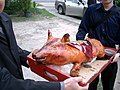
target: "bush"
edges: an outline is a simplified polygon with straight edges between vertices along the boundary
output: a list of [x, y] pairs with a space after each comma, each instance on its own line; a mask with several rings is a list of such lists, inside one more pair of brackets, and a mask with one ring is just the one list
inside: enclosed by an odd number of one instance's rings
[[31, 6], [31, 0], [18, 0], [19, 2], [20, 7], [23, 12], [28, 12], [30, 10]]
[[9, 14], [16, 14], [17, 12], [17, 10], [18, 12], [20, 7], [18, 5], [18, 0], [6, 0], [5, 3], [5, 7], [4, 11], [8, 13]]
[[[30, 12], [31, 4], [32, 0], [6, 0], [6, 4], [5, 2], [6, 6], [5, 4], [5, 10], [3, 10], [9, 14], [18, 14], [22, 15], [26, 16], [26, 13]], [[21, 13], [22, 13], [23, 14], [21, 14]]]
[[116, 5], [120, 7], [120, 0], [117, 0], [115, 1]]
[[30, 0], [19, 0], [19, 3], [22, 15], [26, 17], [31, 16], [32, 15], [30, 11], [31, 6], [31, 2], [33, 1]]

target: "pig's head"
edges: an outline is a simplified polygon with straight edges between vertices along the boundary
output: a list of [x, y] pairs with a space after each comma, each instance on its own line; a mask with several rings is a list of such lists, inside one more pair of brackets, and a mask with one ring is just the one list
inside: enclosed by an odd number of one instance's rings
[[37, 60], [37, 62], [44, 64], [48, 64], [61, 65], [62, 63], [62, 65], [67, 63], [66, 59], [67, 59], [66, 55], [68, 54], [65, 54], [66, 50], [65, 44], [70, 41], [69, 38], [70, 35], [68, 33], [63, 36], [62, 39], [59, 38], [55, 38], [53, 37], [51, 32], [49, 30], [48, 32], [48, 39], [44, 46], [40, 49], [35, 51], [32, 53], [32, 57]]

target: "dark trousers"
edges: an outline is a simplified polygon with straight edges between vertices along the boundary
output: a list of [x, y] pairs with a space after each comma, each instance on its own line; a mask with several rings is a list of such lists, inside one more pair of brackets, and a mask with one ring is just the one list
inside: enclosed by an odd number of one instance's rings
[[[106, 67], [107, 68], [103, 70], [101, 74], [101, 79], [103, 87], [103, 90], [113, 90], [115, 80], [117, 72], [118, 66], [116, 61], [115, 63], [113, 63]], [[89, 85], [89, 89], [87, 90], [97, 90], [97, 86], [99, 81], [99, 76]]]

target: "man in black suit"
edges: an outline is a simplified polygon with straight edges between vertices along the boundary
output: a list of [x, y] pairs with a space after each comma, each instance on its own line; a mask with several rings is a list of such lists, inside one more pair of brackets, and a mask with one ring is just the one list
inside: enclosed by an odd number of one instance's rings
[[87, 90], [88, 86], [84, 87], [80, 87], [78, 84], [79, 81], [81, 81], [81, 78], [78, 77], [74, 78], [70, 78], [62, 82], [51, 82], [39, 81], [29, 80], [31, 79], [24, 80], [22, 70], [21, 65], [28, 67], [30, 66], [27, 63], [27, 58], [25, 57], [31, 53], [25, 50], [22, 50], [17, 44], [13, 30], [12, 23], [11, 19], [10, 18], [6, 13], [2, 12], [4, 8], [5, 0], [0, 0], [0, 90]]

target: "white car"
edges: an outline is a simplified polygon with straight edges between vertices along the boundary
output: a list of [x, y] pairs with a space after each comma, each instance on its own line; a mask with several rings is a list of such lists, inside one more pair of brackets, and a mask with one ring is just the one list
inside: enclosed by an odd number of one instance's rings
[[55, 7], [57, 10], [59, 14], [63, 14], [73, 16], [82, 17], [83, 16], [85, 12], [87, 7], [88, 7], [87, 2], [87, 0], [56, 0], [55, 3]]

